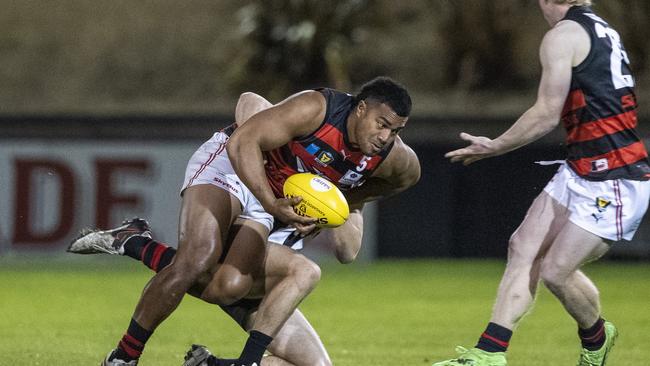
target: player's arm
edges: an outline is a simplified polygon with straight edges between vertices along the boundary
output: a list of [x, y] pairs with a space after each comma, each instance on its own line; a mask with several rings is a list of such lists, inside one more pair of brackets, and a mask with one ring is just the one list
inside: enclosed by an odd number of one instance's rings
[[383, 198], [388, 197], [401, 192], [416, 184], [420, 178], [421, 170], [419, 160], [413, 150], [409, 147], [398, 137], [395, 141], [395, 145], [385, 160], [379, 167], [375, 173], [360, 186], [348, 191], [345, 195], [349, 203], [353, 205], [377, 200]]
[[333, 245], [335, 252], [335, 256], [340, 263], [347, 264], [353, 262], [356, 258], [361, 248], [363, 232], [363, 226], [362, 205], [350, 206], [350, 213], [345, 223], [339, 227], [323, 230], [322, 235], [326, 236], [327, 241]]
[[273, 104], [261, 96], [255, 93], [251, 92], [246, 92], [241, 94], [238, 100], [235, 110], [235, 120], [238, 126], [242, 126], [250, 117], [259, 112], [266, 109], [270, 108]]
[[244, 125], [236, 129], [230, 138], [227, 147], [228, 154], [234, 169], [239, 177], [260, 202], [266, 211], [284, 223], [293, 225], [302, 232], [307, 232], [313, 229], [314, 219], [300, 216], [294, 213], [292, 205], [300, 201], [296, 199], [276, 199], [266, 177], [263, 160], [263, 151], [269, 151], [289, 143], [292, 139], [309, 134], [317, 129], [324, 118], [327, 103], [321, 93], [314, 91], [306, 91], [293, 95], [280, 103], [251, 116]]
[[494, 140], [484, 137], [461, 133], [460, 137], [471, 144], [467, 147], [449, 152], [444, 156], [451, 159], [451, 162], [462, 162], [467, 165], [484, 158], [500, 155], [516, 149], [540, 138], [555, 128], [559, 123], [563, 107], [570, 88], [573, 62], [576, 46], [574, 25], [564, 23], [557, 26], [546, 34], [540, 46], [540, 59], [542, 66], [542, 74], [538, 90], [538, 95], [535, 104], [524, 113], [507, 131]]
[[398, 138], [393, 148], [387, 158], [374, 174], [361, 186], [346, 192], [346, 197], [350, 205], [350, 214], [347, 221], [339, 227], [326, 230], [329, 239], [334, 245], [336, 257], [342, 263], [351, 263], [356, 257], [361, 247], [363, 234], [363, 218], [361, 210], [364, 203], [387, 197], [399, 193], [416, 184], [421, 174], [419, 161], [415, 153]]

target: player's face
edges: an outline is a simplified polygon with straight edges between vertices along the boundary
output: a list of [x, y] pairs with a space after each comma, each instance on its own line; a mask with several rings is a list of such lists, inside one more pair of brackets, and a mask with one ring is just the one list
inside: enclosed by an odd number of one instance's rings
[[350, 141], [359, 148], [364, 155], [369, 156], [377, 155], [394, 141], [400, 131], [405, 127], [408, 117], [402, 117], [397, 115], [388, 105], [372, 101], [365, 100], [358, 103], [355, 112], [357, 119], [350, 137]]

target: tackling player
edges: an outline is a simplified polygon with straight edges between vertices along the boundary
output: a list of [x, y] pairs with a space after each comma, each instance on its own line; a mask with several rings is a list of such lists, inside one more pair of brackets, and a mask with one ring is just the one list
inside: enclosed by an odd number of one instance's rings
[[[135, 365], [152, 331], [176, 308], [184, 293], [192, 289], [205, 277], [210, 279], [199, 295], [204, 300], [222, 305], [231, 305], [253, 291], [256, 274], [264, 273], [264, 260], [267, 255], [266, 239], [275, 219], [295, 227], [303, 235], [314, 229], [313, 220], [295, 214], [291, 206], [299, 201], [282, 198], [282, 183], [290, 175], [304, 170], [325, 176], [345, 192], [349, 202], [359, 204], [397, 193], [416, 183], [421, 170], [415, 154], [397, 136], [407, 121], [411, 106], [410, 97], [404, 88], [388, 78], [377, 78], [364, 85], [358, 95], [354, 96], [329, 89], [304, 91], [254, 115], [242, 127], [235, 124], [217, 133], [196, 152], [189, 162], [182, 195], [179, 248], [172, 262], [155, 276], [144, 291], [128, 330], [114, 351], [108, 355], [103, 365]], [[210, 365], [226, 364], [249, 366], [259, 364], [264, 351], [307, 292], [288, 280], [268, 290], [259, 308], [247, 342], [239, 359], [219, 360], [211, 356], [205, 360]], [[73, 245], [88, 248], [101, 241], [114, 243], [115, 238], [108, 232], [94, 232], [77, 240]]]

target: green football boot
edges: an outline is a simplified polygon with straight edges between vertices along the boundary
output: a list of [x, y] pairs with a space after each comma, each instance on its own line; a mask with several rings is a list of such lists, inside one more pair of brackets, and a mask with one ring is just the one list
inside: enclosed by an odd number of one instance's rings
[[505, 357], [505, 352], [498, 352], [494, 353], [481, 350], [477, 348], [465, 349], [464, 347], [458, 346], [455, 351], [459, 353], [459, 357], [455, 359], [435, 363], [431, 366], [504, 366], [508, 364]]
[[591, 351], [583, 348], [581, 352], [579, 361], [577, 366], [604, 366], [611, 349], [614, 345], [618, 334], [616, 327], [610, 322], [605, 322], [604, 325], [605, 333], [606, 337], [605, 342], [601, 348], [595, 351]]

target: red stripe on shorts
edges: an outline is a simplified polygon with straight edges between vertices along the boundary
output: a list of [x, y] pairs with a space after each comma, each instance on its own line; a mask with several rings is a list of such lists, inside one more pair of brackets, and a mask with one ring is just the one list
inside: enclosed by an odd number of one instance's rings
[[619, 181], [614, 179], [614, 189], [615, 197], [617, 205], [616, 210], [616, 217], [617, 239], [621, 240], [623, 236], [622, 213], [622, 202], [621, 198]]
[[187, 185], [187, 187], [190, 187], [195, 179], [202, 173], [209, 164], [211, 164], [214, 159], [222, 152], [226, 145], [225, 143], [221, 143], [217, 150], [209, 156], [208, 160], [201, 165], [199, 169], [195, 174], [190, 180]]

